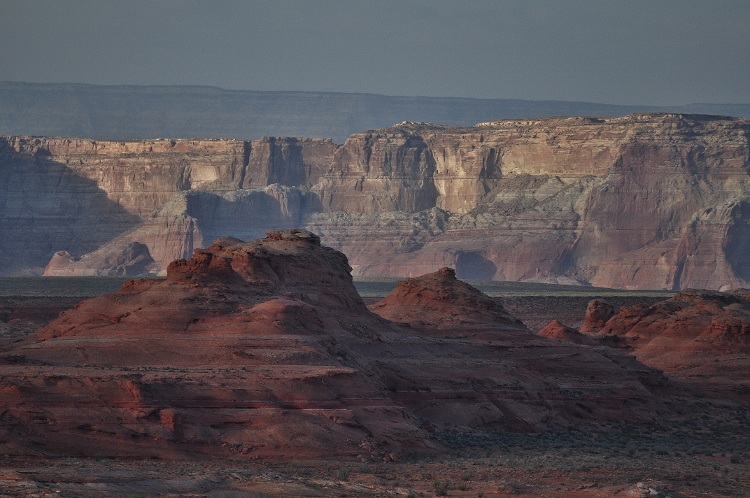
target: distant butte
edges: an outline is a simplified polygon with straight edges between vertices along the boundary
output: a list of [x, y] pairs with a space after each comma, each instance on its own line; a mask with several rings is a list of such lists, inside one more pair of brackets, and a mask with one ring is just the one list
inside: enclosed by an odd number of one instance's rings
[[368, 307], [371, 311], [391, 321], [407, 324], [428, 334], [459, 333], [465, 335], [478, 332], [486, 333], [491, 330], [528, 332], [521, 321], [509, 315], [498, 299], [491, 298], [468, 284], [456, 278], [455, 269], [445, 267], [434, 273], [400, 281], [392, 292], [386, 298]]

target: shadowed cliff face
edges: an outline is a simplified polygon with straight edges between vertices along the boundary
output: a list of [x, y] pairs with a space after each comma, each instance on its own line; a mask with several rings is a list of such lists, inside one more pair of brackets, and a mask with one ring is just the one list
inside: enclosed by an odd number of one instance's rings
[[58, 161], [43, 144], [42, 139], [19, 139], [0, 137], [0, 239], [0, 275], [24, 275], [39, 269], [59, 250], [65, 249], [78, 254], [83, 254], [94, 250], [137, 224], [140, 219], [109, 198], [106, 191], [100, 187], [97, 181], [78, 173], [63, 162]]
[[[352, 135], [342, 147], [325, 140], [268, 138], [259, 141], [195, 140], [114, 143], [79, 140], [10, 138], [19, 157], [47, 154], [49, 175], [56, 183], [65, 171], [94, 181], [123, 210], [138, 217], [142, 224], [101, 248], [102, 254], [121, 255], [126, 244], [144, 243], [160, 272], [173, 257], [185, 257], [190, 250], [222, 232], [252, 238], [267, 228], [304, 226], [320, 235], [325, 243], [347, 254], [356, 275], [416, 276], [447, 266], [456, 267], [459, 277], [480, 279], [584, 282], [610, 287], [679, 289], [687, 287], [728, 288], [749, 285], [746, 251], [750, 193], [750, 123], [741, 119], [663, 114], [629, 116], [622, 118], [554, 118], [489, 122], [465, 128], [406, 122], [390, 128]], [[99, 255], [76, 266], [75, 273], [92, 264], [105, 273], [111, 270]], [[187, 190], [201, 192], [192, 209], [178, 209]], [[74, 260], [84, 255], [63, 242], [45, 252], [50, 257], [55, 251], [67, 250]], [[33, 185], [26, 188], [25, 196], [33, 195]]]
[[[413, 276], [447, 265], [455, 266], [462, 278], [554, 281], [564, 277], [609, 287], [678, 289], [688, 286], [715, 287], [745, 285], [740, 261], [747, 218], [740, 206], [750, 195], [748, 123], [741, 120], [679, 115], [637, 115], [612, 119], [569, 118], [485, 123], [469, 129], [407, 123], [377, 133], [353, 135], [336, 155], [338, 161], [367, 149], [367, 159], [335, 164], [337, 175], [320, 184], [320, 198], [335, 200], [326, 207], [352, 214], [344, 221], [329, 215], [312, 217], [307, 225], [325, 235], [323, 239], [350, 255], [355, 273]], [[403, 189], [421, 182], [437, 192], [433, 208], [442, 211], [442, 223], [423, 228], [424, 212], [401, 217], [373, 209], [371, 200], [378, 189], [386, 199], [403, 198], [402, 191], [390, 185], [401, 177]], [[418, 136], [427, 147], [418, 162], [402, 173], [389, 166], [401, 143]]]
[[[3, 137], [0, 141], [0, 188], [4, 194], [0, 206], [0, 222], [5, 227], [0, 269], [1, 274], [38, 273], [50, 262], [49, 275], [96, 275], [121, 274], [130, 263], [120, 257], [129, 244], [143, 244], [154, 264], [136, 266], [141, 271], [163, 272], [170, 260], [189, 256], [193, 250], [219, 234], [232, 232], [247, 238], [259, 237], [269, 228], [281, 228], [299, 225], [301, 213], [307, 204], [302, 190], [327, 170], [337, 146], [330, 141], [288, 138], [270, 138], [249, 142], [230, 140], [158, 140], [139, 142], [113, 142], [76, 139], [23, 137]], [[50, 260], [59, 250], [67, 253]]]
[[382, 213], [397, 211], [417, 212], [436, 206], [438, 193], [435, 187], [436, 164], [431, 152], [420, 135], [394, 130], [379, 134], [360, 134], [350, 137], [334, 157], [333, 166], [328, 174], [314, 189], [319, 196], [324, 209], [331, 212]]

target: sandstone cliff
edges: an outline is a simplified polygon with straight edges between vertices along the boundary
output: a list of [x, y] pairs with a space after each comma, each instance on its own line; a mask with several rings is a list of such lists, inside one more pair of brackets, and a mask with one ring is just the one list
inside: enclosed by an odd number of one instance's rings
[[[0, 142], [0, 219], [3, 235], [0, 241], [0, 272], [7, 274], [33, 273], [44, 267], [56, 251], [67, 251], [76, 266], [70, 267], [57, 257], [52, 267], [66, 266], [60, 273], [52, 268], [50, 274], [118, 274], [117, 265], [105, 264], [103, 254], [122, 253], [124, 246], [135, 242], [144, 244], [156, 262], [154, 268], [161, 271], [173, 259], [187, 256], [217, 233], [236, 232], [249, 238], [257, 237], [268, 228], [297, 225], [305, 201], [299, 190], [313, 184], [329, 166], [337, 146], [329, 140], [286, 138], [267, 138], [255, 141], [219, 140], [157, 140], [138, 142], [119, 142], [31, 137], [1, 137]], [[238, 220], [230, 220], [238, 210], [229, 206], [242, 204]], [[199, 217], [208, 230], [205, 235], [195, 222]], [[214, 227], [222, 221], [234, 227]], [[99, 249], [99, 255], [82, 256]], [[293, 186], [291, 197], [286, 186]]]
[[[171, 258], [190, 253], [186, 233], [203, 242], [222, 232], [250, 238], [269, 227], [304, 226], [320, 235], [325, 243], [347, 254], [356, 275], [416, 276], [451, 265], [461, 278], [508, 280], [575, 280], [600, 286], [631, 288], [733, 288], [749, 285], [750, 215], [750, 123], [742, 119], [670, 114], [636, 115], [619, 118], [555, 118], [497, 121], [464, 128], [405, 122], [390, 128], [354, 134], [341, 147], [324, 140], [269, 139], [253, 142], [224, 140], [162, 141], [122, 143], [10, 137], [4, 141], [1, 184], [10, 198], [1, 216], [9, 233], [28, 233], [5, 242], [3, 273], [39, 270], [57, 251], [66, 250], [74, 260], [112, 241], [105, 254], [122, 254], [126, 244], [144, 243], [161, 272]], [[216, 213], [211, 202], [172, 223], [159, 219], [186, 191], [221, 197], [236, 207], [230, 216]], [[276, 185], [269, 205], [227, 199]], [[39, 209], [28, 198], [47, 198], [56, 208]], [[65, 201], [74, 189], [87, 193], [86, 200]], [[21, 257], [15, 256], [29, 244], [33, 248]], [[17, 191], [28, 200], [22, 208]], [[105, 265], [101, 272], [117, 271]]]

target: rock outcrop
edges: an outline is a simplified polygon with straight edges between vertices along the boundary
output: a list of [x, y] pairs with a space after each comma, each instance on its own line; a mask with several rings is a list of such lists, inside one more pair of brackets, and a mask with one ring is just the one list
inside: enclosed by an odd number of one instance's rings
[[[306, 226], [329, 245], [347, 254], [356, 275], [416, 276], [453, 266], [460, 278], [535, 281], [561, 279], [608, 287], [680, 289], [690, 287], [729, 289], [750, 286], [747, 256], [750, 230], [750, 122], [741, 119], [679, 114], [638, 114], [620, 118], [559, 118], [495, 121], [464, 128], [405, 122], [390, 128], [353, 134], [342, 147], [325, 140], [273, 138], [250, 142], [227, 140], [167, 140], [126, 143], [19, 137], [4, 138], [0, 158], [0, 188], [8, 194], [0, 218], [7, 231], [0, 266], [6, 274], [40, 271], [57, 251], [67, 250], [74, 260], [105, 245], [145, 244], [161, 272], [172, 258], [191, 254], [188, 242], [183, 252], [158, 246], [174, 247], [192, 230], [196, 239], [209, 240], [218, 233], [232, 233], [244, 239], [270, 227]], [[271, 194], [277, 201], [265, 204], [238, 202], [236, 214], [246, 211], [234, 224], [215, 222], [222, 230], [202, 232], [216, 217], [212, 202], [190, 211], [191, 220], [171, 224], [157, 221], [158, 231], [147, 227], [173, 199], [197, 191], [225, 198], [272, 187], [290, 192]], [[273, 214], [286, 202], [288, 215]], [[107, 255], [124, 249], [108, 248]], [[83, 193], [70, 201], [71, 192]], [[95, 268], [107, 274], [113, 268]], [[133, 229], [137, 236], [123, 235]]]
[[413, 327], [432, 333], [461, 331], [465, 334], [478, 328], [485, 332], [495, 329], [506, 331], [528, 332], [523, 323], [508, 314], [500, 302], [457, 278], [454, 269], [445, 267], [434, 273], [398, 282], [396, 288], [385, 298], [369, 307], [371, 311], [391, 321], [408, 324]]
[[[302, 210], [306, 208], [304, 191], [328, 169], [337, 146], [327, 139], [268, 138], [254, 141], [224, 140], [154, 140], [138, 142], [120, 142], [38, 137], [1, 137], [0, 144], [0, 223], [4, 235], [0, 241], [0, 273], [7, 274], [40, 273], [58, 251], [68, 251], [75, 265], [65, 265], [64, 274], [108, 274], [117, 271], [117, 266], [107, 262], [112, 254], [124, 253], [127, 246], [134, 243], [144, 244], [155, 262], [152, 268], [162, 272], [173, 259], [191, 256], [193, 247], [199, 247], [219, 234], [232, 233], [249, 238], [261, 236], [266, 229], [298, 226]], [[199, 224], [207, 228], [204, 234]]]
[[139, 275], [158, 272], [158, 267], [150, 254], [147, 246], [138, 242], [132, 242], [125, 245], [119, 244], [108, 244], [99, 249], [80, 258], [74, 258], [66, 251], [60, 251], [55, 254], [45, 269], [44, 275], [49, 276], [116, 276]]
[[601, 307], [593, 303], [589, 307], [585, 321], [587, 335], [603, 343], [616, 345], [630, 349], [639, 361], [664, 371], [670, 375], [702, 384], [729, 385], [738, 389], [742, 386], [750, 387], [747, 376], [750, 360], [750, 293], [744, 290], [728, 293], [705, 291], [686, 290], [673, 297], [650, 306], [640, 305], [624, 307], [602, 324], [600, 311]]
[[[45, 276], [74, 275], [135, 275], [145, 273], [165, 274], [168, 263], [176, 259], [189, 258], [195, 249], [205, 247], [208, 242], [224, 233], [229, 233], [246, 240], [260, 237], [269, 229], [283, 229], [299, 226], [303, 217], [304, 195], [299, 188], [273, 184], [267, 187], [233, 190], [221, 194], [194, 190], [176, 193], [163, 205], [137, 226], [127, 231], [95, 251], [78, 258], [54, 256], [44, 271]], [[127, 250], [134, 246], [141, 248], [140, 254]]]
[[[395, 323], [369, 312], [354, 288], [346, 256], [321, 244], [318, 236], [305, 230], [270, 231], [265, 238], [247, 243], [231, 237], [220, 238], [206, 249], [196, 249], [191, 259], [173, 261], [164, 280], [129, 281], [117, 292], [80, 303], [41, 330], [0, 353], [0, 446], [4, 454], [181, 457], [200, 454], [237, 457], [342, 458], [388, 461], [406, 453], [433, 451], [447, 443], [441, 436], [445, 422], [466, 432], [490, 428], [534, 431], [553, 426], [605, 420], [650, 421], [665, 410], [660, 397], [665, 387], [658, 373], [615, 351], [606, 352], [531, 335], [496, 302], [460, 282], [447, 270], [402, 285], [401, 290], [422, 287], [422, 298], [413, 295], [414, 316], [435, 318], [436, 328], [421, 319], [417, 327]], [[461, 336], [442, 332], [468, 322], [472, 333]], [[396, 294], [378, 308], [385, 315]]]
[[580, 332], [576, 329], [565, 325], [557, 319], [555, 319], [537, 332], [537, 335], [549, 338], [572, 342], [577, 344], [594, 345], [599, 344], [596, 340], [591, 338]]
[[596, 332], [600, 330], [609, 319], [613, 317], [616, 313], [615, 307], [605, 301], [598, 299], [594, 299], [588, 303], [584, 320], [580, 328], [581, 333], [585, 333]]

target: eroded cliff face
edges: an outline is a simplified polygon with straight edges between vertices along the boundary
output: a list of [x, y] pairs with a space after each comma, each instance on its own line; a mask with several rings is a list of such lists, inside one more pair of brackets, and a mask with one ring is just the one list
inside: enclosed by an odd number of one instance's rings
[[[461, 278], [556, 281], [573, 279], [602, 286], [633, 288], [734, 287], [746, 284], [744, 257], [748, 217], [742, 208], [750, 194], [749, 173], [748, 121], [701, 116], [665, 115], [634, 115], [623, 118], [562, 118], [484, 123], [472, 128], [454, 128], [408, 123], [377, 133], [354, 135], [336, 155], [335, 173], [319, 186], [326, 209], [350, 213], [345, 220], [329, 214], [312, 218], [310, 225], [331, 238], [325, 239], [350, 255], [356, 273], [413, 276], [447, 265], [456, 267]], [[435, 202], [427, 208], [440, 210], [442, 222], [427, 229], [416, 228], [425, 211], [414, 213], [425, 204], [407, 203], [402, 210], [413, 212], [411, 219], [385, 212], [421, 184]], [[384, 234], [368, 242], [368, 257], [358, 257], [362, 247], [344, 234]], [[395, 157], [407, 157], [401, 170], [391, 166]], [[351, 162], [349, 149], [368, 151]], [[419, 144], [419, 154], [407, 154], [407, 144]], [[383, 191], [376, 207], [374, 191]]]
[[[143, 243], [162, 272], [171, 257], [181, 257], [216, 233], [231, 233], [250, 239], [268, 228], [303, 226], [319, 234], [327, 244], [347, 254], [356, 275], [414, 276], [454, 266], [460, 278], [585, 282], [603, 286], [631, 288], [737, 287], [750, 284], [746, 246], [750, 243], [750, 175], [749, 121], [696, 115], [657, 114], [609, 118], [554, 118], [489, 122], [465, 128], [406, 122], [390, 128], [354, 134], [341, 147], [325, 140], [277, 138], [251, 142], [224, 140], [166, 140], [122, 143], [12, 137], [4, 141], [2, 184], [12, 200], [3, 209], [3, 221], [8, 227], [30, 225], [30, 235], [51, 227], [45, 243], [33, 256], [44, 265], [56, 251], [67, 250], [74, 260], [118, 238], [106, 252], [121, 255], [124, 244]], [[45, 212], [29, 201], [20, 209], [17, 191], [56, 200]], [[203, 192], [193, 210], [166, 209], [189, 191]], [[96, 234], [82, 236], [83, 226], [100, 227], [103, 213], [112, 220]], [[60, 216], [52, 217], [51, 211], [69, 212], [68, 231], [60, 234]], [[87, 198], [67, 202], [66, 192], [86, 189]], [[30, 238], [7, 247], [16, 252]]]
[[[133, 142], [114, 142], [77, 139], [33, 137], [0, 137], [0, 219], [3, 235], [0, 245], [0, 274], [38, 273], [50, 262], [49, 274], [121, 274], [128, 264], [116, 256], [130, 243], [144, 243], [155, 262], [147, 268], [163, 271], [171, 260], [184, 257], [215, 235], [211, 231], [236, 216], [233, 231], [246, 232], [247, 237], [256, 238], [268, 228], [298, 225], [303, 204], [301, 189], [315, 182], [329, 166], [337, 146], [327, 139], [269, 138], [255, 141], [221, 140], [157, 140]], [[58, 251], [67, 251], [67, 255], [49, 260]], [[287, 195], [290, 186], [296, 193]]]

